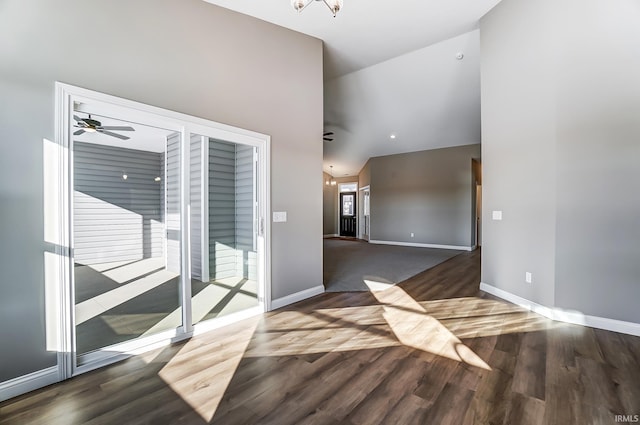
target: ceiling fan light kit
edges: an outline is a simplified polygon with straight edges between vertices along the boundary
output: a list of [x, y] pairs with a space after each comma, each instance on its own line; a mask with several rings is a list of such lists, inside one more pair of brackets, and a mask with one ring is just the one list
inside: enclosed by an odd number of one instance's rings
[[76, 115], [72, 116], [77, 123], [74, 127], [79, 129], [72, 134], [77, 136], [86, 133], [93, 133], [97, 132], [123, 140], [131, 139], [129, 137], [113, 132], [114, 131], [135, 131], [134, 127], [126, 126], [102, 126], [102, 122], [92, 119], [90, 113], [87, 118], [81, 118]]
[[343, 6], [343, 0], [291, 0], [291, 4], [294, 9], [299, 13], [308, 7], [311, 3], [316, 2], [323, 2], [330, 10], [334, 17], [336, 17], [337, 12], [341, 10]]

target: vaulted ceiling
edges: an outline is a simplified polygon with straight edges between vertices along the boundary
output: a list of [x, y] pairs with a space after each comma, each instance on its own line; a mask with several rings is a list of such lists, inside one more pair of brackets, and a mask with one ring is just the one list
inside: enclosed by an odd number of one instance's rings
[[[501, 0], [406, 0], [399, 2], [376, 0], [344, 0], [344, 6], [335, 19], [321, 0], [316, 0], [300, 14], [294, 11], [289, 0], [205, 0], [211, 3], [322, 39], [324, 44], [325, 106], [325, 129], [335, 133], [334, 142], [325, 142], [324, 165], [325, 172], [333, 164], [335, 176], [356, 175], [369, 157], [480, 142], [479, 34], [477, 30], [479, 19]], [[464, 58], [456, 59], [460, 52]]]

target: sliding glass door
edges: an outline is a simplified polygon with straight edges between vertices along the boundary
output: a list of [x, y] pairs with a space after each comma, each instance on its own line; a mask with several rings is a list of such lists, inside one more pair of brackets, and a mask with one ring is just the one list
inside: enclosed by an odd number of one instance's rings
[[258, 206], [256, 170], [258, 156], [256, 147], [197, 135], [191, 135], [191, 258], [192, 324], [257, 308], [259, 304], [257, 263], [258, 255], [258, 230], [257, 226]]
[[[179, 285], [181, 272], [180, 237], [180, 135], [164, 130], [99, 115], [81, 105], [74, 113], [75, 130], [72, 138], [73, 160], [73, 276], [75, 299], [75, 342], [79, 365], [92, 359], [91, 353], [134, 339], [155, 334], [182, 326]], [[113, 134], [89, 130], [88, 124], [100, 123], [99, 127]]]
[[143, 113], [145, 105], [124, 106], [85, 97], [80, 102], [68, 94], [65, 114], [66, 142], [69, 149], [69, 179], [68, 204], [69, 212], [61, 211], [61, 216], [69, 217], [69, 266], [60, 299], [71, 298], [61, 308], [70, 326], [63, 331], [63, 352], [69, 353], [61, 374], [68, 376], [87, 371], [158, 343], [178, 340], [203, 330], [265, 311], [265, 295], [268, 291], [267, 235], [264, 228], [266, 210], [268, 137], [167, 111]]

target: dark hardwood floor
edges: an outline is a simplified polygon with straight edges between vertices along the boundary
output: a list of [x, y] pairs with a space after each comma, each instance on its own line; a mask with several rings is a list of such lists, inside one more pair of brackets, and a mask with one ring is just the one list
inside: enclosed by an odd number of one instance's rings
[[480, 252], [463, 253], [395, 287], [376, 293], [328, 293], [253, 319], [68, 380], [0, 404], [0, 424], [254, 424], [492, 424], [523, 425], [616, 424], [616, 415], [640, 415], [640, 338], [551, 321], [478, 291]]

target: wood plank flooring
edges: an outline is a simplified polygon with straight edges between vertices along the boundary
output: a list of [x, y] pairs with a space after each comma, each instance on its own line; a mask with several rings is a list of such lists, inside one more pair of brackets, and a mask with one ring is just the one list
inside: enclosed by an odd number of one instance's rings
[[324, 294], [280, 310], [68, 380], [0, 404], [0, 424], [246, 424], [343, 424], [350, 425], [393, 424], [490, 424], [523, 425], [616, 424], [615, 415], [640, 415], [640, 338], [551, 321], [478, 291], [480, 252], [463, 253], [383, 293], [336, 293]]

